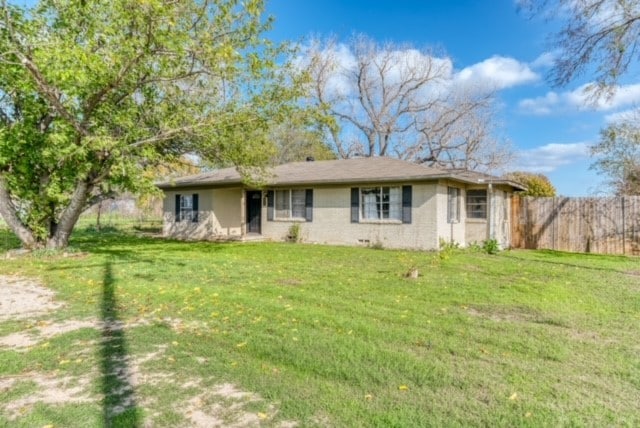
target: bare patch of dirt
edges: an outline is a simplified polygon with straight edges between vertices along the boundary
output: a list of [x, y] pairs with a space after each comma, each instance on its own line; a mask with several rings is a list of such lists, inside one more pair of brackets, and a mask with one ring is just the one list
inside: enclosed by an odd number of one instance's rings
[[69, 320], [55, 323], [48, 321], [41, 321], [34, 327], [25, 331], [14, 333], [0, 338], [0, 347], [10, 347], [17, 350], [25, 350], [37, 344], [43, 340], [51, 338], [55, 336], [85, 328], [97, 328], [98, 321], [94, 319], [88, 319], [86, 320]]
[[498, 306], [494, 307], [471, 307], [467, 308], [467, 314], [476, 317], [487, 319], [498, 322], [524, 322], [548, 325], [558, 327], [570, 327], [565, 321], [559, 318], [550, 317], [542, 313], [529, 308], [517, 307], [507, 307]]
[[290, 286], [298, 286], [303, 285], [303, 281], [298, 279], [292, 278], [286, 278], [278, 281], [279, 285]]
[[41, 285], [39, 282], [33, 279], [15, 276], [0, 275], [0, 321], [24, 319], [39, 316], [60, 308], [62, 304], [54, 301], [54, 292]]
[[[102, 375], [97, 367], [79, 377], [65, 376], [32, 372], [14, 376], [0, 377], [0, 396], [27, 381], [34, 384], [34, 392], [2, 404], [1, 410], [12, 421], [28, 412], [37, 404], [64, 405], [76, 403], [92, 403], [98, 406], [104, 398], [91, 393], [93, 383], [99, 376], [110, 376], [117, 380], [115, 389], [108, 393], [117, 399], [107, 411], [111, 417], [138, 405], [152, 410], [157, 401], [152, 397], [139, 396], [138, 388], [143, 385], [156, 385], [169, 388], [176, 387], [176, 373], [144, 370], [145, 363], [162, 358], [168, 346], [162, 345], [154, 351], [142, 356], [112, 355], [109, 362], [110, 372]], [[195, 394], [176, 405], [175, 410], [184, 416], [186, 426], [201, 427], [252, 427], [273, 419], [278, 412], [276, 405], [268, 405], [264, 412], [251, 412], [246, 405], [264, 400], [256, 394], [240, 390], [234, 385], [227, 383], [205, 388], [202, 378], [181, 379], [178, 385], [188, 395]], [[33, 279], [15, 276], [0, 275], [0, 321], [17, 320], [40, 317], [63, 306], [63, 304], [54, 300], [54, 293]], [[104, 322], [94, 318], [59, 321], [41, 320], [27, 326], [24, 330], [0, 337], [0, 346], [22, 351], [43, 341], [59, 335], [85, 328], [92, 328], [113, 334], [129, 328], [149, 324], [153, 321], [143, 319], [130, 323], [124, 323], [116, 320]], [[203, 323], [187, 323], [177, 318], [168, 318], [161, 321], [177, 332], [201, 329], [207, 325]], [[100, 344], [94, 341], [74, 342], [86, 352]], [[289, 428], [299, 425], [294, 421], [283, 421], [279, 426]], [[153, 426], [154, 412], [148, 412], [150, 419], [144, 425]], [[199, 357], [198, 364], [204, 364], [209, 360]], [[301, 285], [293, 280], [287, 285]]]
[[[239, 390], [235, 385], [225, 383], [213, 387], [190, 399], [182, 407], [182, 412], [188, 422], [188, 426], [200, 428], [211, 427], [229, 427], [233, 428], [248, 427], [257, 427], [264, 421], [270, 420], [278, 413], [275, 405], [269, 405], [264, 413], [260, 412], [254, 413], [245, 409], [246, 404], [263, 401], [261, 397], [256, 394]], [[294, 427], [298, 425], [295, 421], [284, 421], [278, 425], [283, 427]]]
[[[129, 366], [128, 378], [121, 378], [122, 381], [131, 385], [135, 388], [141, 385], [156, 385], [163, 382], [172, 383], [173, 381], [173, 376], [169, 373], [146, 372], [142, 370], [142, 365], [150, 361], [158, 359], [162, 356], [168, 347], [169, 346], [163, 345], [158, 347], [156, 351], [147, 354], [141, 357], [130, 359]], [[122, 373], [117, 376], [123, 376], [126, 374]]]
[[522, 311], [515, 308], [504, 308], [500, 307], [480, 308], [469, 307], [467, 310], [468, 314], [474, 317], [483, 318], [499, 322], [531, 322], [536, 320], [540, 315], [529, 310]]
[[0, 380], [0, 392], [4, 392], [8, 390], [18, 383], [27, 381], [35, 383], [37, 387], [35, 391], [27, 396], [19, 398], [8, 403], [4, 406], [4, 410], [10, 420], [14, 420], [19, 416], [23, 414], [36, 404], [40, 403], [54, 405], [60, 405], [74, 403], [90, 403], [95, 401], [91, 397], [87, 392], [91, 381], [90, 377], [56, 377], [49, 375], [45, 375], [38, 373], [30, 373], [30, 374], [11, 377], [6, 377]]
[[569, 338], [576, 341], [585, 343], [589, 343], [601, 345], [608, 345], [616, 343], [616, 340], [602, 337], [599, 333], [591, 331], [580, 331], [572, 329], [569, 332]]
[[[85, 328], [90, 328], [103, 330], [120, 331], [125, 328], [125, 324], [119, 321], [103, 322], [93, 318], [79, 320], [68, 320], [60, 322], [55, 322], [47, 320], [39, 321], [36, 325], [25, 330], [0, 337], [0, 347], [9, 347], [19, 351], [25, 351], [41, 342], [52, 338], [58, 335], [75, 331]], [[126, 324], [126, 328], [131, 328], [148, 324], [146, 320], [140, 320], [139, 322]]]

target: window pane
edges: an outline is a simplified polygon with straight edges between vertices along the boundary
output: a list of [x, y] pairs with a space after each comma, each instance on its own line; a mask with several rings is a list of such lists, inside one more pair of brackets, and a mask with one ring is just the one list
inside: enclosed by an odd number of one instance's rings
[[486, 190], [467, 190], [467, 217], [472, 218], [486, 219], [487, 217], [486, 209], [487, 201], [487, 195]]
[[192, 195], [181, 195], [180, 202], [181, 208], [184, 209], [190, 209], [192, 208], [193, 200]]
[[395, 220], [402, 220], [402, 192], [401, 187], [390, 187], [389, 190], [389, 218]]
[[276, 218], [290, 218], [290, 194], [289, 190], [277, 190], [275, 193], [275, 210]]
[[389, 203], [390, 197], [389, 193], [390, 193], [389, 187], [383, 187], [378, 197], [378, 206], [379, 218], [385, 219], [389, 219]]
[[449, 223], [459, 222], [459, 189], [455, 187], [448, 187], [448, 213], [447, 215]]
[[378, 208], [379, 188], [362, 188], [361, 192], [362, 219], [379, 219]]
[[193, 199], [192, 195], [180, 195], [180, 220], [193, 221]]
[[306, 191], [303, 189], [299, 190], [291, 190], [292, 212], [292, 218], [306, 218], [306, 210], [305, 206], [306, 196]]

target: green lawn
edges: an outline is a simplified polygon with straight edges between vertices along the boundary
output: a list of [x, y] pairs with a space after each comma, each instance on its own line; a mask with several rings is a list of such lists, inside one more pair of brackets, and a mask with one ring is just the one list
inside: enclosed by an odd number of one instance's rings
[[[36, 277], [53, 290], [64, 308], [26, 320], [0, 322], [0, 337], [27, 331], [35, 343], [26, 348], [0, 347], [0, 426], [101, 426], [107, 421], [117, 426], [212, 426], [214, 420], [222, 426], [382, 426], [636, 426], [640, 425], [640, 259], [541, 251], [506, 251], [493, 256], [477, 251], [411, 252], [282, 243], [189, 243], [142, 238], [120, 233], [76, 233], [71, 256], [40, 254], [0, 262], [0, 273]], [[69, 400], [29, 400], [47, 381], [63, 392], [76, 391]], [[95, 324], [39, 338], [38, 327], [93, 320]], [[17, 245], [12, 238], [0, 235], [0, 249]], [[405, 279], [404, 274], [415, 265], [420, 271], [419, 279]]]

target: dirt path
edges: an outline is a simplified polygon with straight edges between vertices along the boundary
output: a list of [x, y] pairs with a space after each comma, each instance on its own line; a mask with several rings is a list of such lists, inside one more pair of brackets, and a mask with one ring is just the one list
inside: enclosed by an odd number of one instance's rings
[[[103, 374], [94, 368], [79, 376], [67, 376], [60, 373], [27, 372], [12, 376], [0, 376], [0, 396], [27, 381], [37, 385], [36, 392], [7, 401], [0, 400], [0, 411], [10, 420], [15, 420], [31, 410], [37, 403], [54, 406], [75, 403], [101, 403], [105, 397], [96, 396], [90, 392], [92, 382], [101, 376], [116, 376], [118, 384], [127, 386], [126, 397], [107, 410], [109, 414], [116, 415], [125, 411], [137, 402], [149, 410], [144, 426], [162, 425], [161, 421], [155, 421], [157, 396], [140, 397], [134, 392], [142, 385], [154, 385], [160, 388], [176, 388], [184, 390], [184, 398], [178, 400], [174, 410], [184, 418], [185, 426], [196, 427], [257, 427], [277, 413], [277, 406], [268, 405], [268, 414], [248, 410], [246, 406], [263, 400], [259, 395], [238, 389], [235, 385], [224, 383], [213, 386], [204, 386], [201, 378], [184, 378], [173, 372], [148, 371], [143, 368], [146, 362], [162, 358], [168, 345], [160, 345], [156, 351], [146, 355], [118, 357], [117, 361], [109, 362], [113, 373]], [[34, 320], [29, 326], [0, 337], [0, 348], [8, 348], [18, 352], [25, 352], [55, 336], [84, 328], [93, 328], [100, 330], [116, 328], [122, 330], [149, 323], [143, 320], [127, 325], [120, 323], [112, 325], [93, 318], [56, 321], [41, 318], [65, 305], [55, 299], [55, 293], [41, 284], [35, 279], [9, 275], [0, 275], [0, 322], [15, 320]], [[277, 425], [284, 428], [295, 427], [298, 423], [291, 421], [284, 421]], [[182, 320], [171, 320], [171, 324], [180, 324]], [[114, 391], [111, 396], [122, 392]]]
[[54, 293], [37, 282], [36, 280], [17, 276], [0, 275], [0, 321], [25, 319], [46, 314], [46, 313], [62, 307], [63, 305], [53, 300]]

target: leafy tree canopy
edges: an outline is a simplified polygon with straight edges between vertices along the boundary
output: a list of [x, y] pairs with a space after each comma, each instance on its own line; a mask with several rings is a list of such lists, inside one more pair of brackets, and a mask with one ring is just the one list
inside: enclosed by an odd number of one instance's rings
[[523, 196], [546, 197], [552, 197], [556, 196], [556, 190], [549, 178], [542, 174], [532, 173], [528, 172], [517, 171], [506, 174], [505, 177], [506, 178], [519, 183], [527, 187], [527, 191], [520, 194]]
[[267, 131], [297, 108], [295, 101], [300, 94], [298, 77], [282, 61], [287, 52], [262, 38], [271, 21], [263, 18], [263, 0], [42, 0], [32, 8], [14, 6], [0, 0], [0, 213], [26, 247], [64, 247], [81, 211], [97, 199], [115, 189], [137, 192], [154, 192], [152, 168], [177, 161], [184, 153], [193, 153], [211, 161], [244, 166], [262, 165], [268, 162], [274, 151]]
[[591, 155], [596, 159], [591, 167], [599, 173], [607, 177], [609, 186], [617, 195], [640, 195], [640, 126], [638, 121], [640, 112], [636, 111], [611, 124], [601, 131], [599, 142], [591, 147]]

